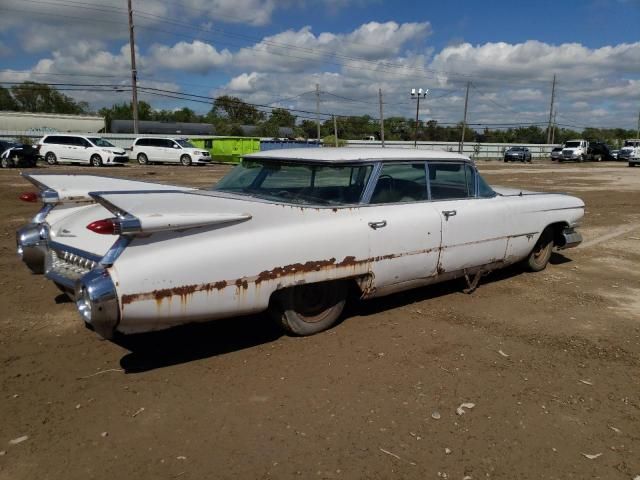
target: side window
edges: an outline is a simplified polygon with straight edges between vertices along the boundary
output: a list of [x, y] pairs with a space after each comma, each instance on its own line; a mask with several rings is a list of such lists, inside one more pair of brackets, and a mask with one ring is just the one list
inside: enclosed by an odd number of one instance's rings
[[478, 196], [482, 198], [491, 198], [497, 195], [492, 189], [486, 182], [481, 175], [477, 175], [478, 179]]
[[148, 145], [152, 147], [166, 147], [166, 145], [165, 140], [161, 139], [148, 139]]
[[422, 201], [427, 199], [426, 171], [424, 163], [388, 163], [383, 165], [370, 201], [371, 204], [375, 204], [405, 202]]
[[469, 198], [476, 195], [474, 189], [470, 189], [470, 185], [474, 186], [473, 171], [470, 166], [462, 163], [429, 163], [429, 176], [431, 195], [432, 200], [460, 199]]
[[476, 174], [474, 170], [468, 163], [465, 167], [465, 174], [467, 186], [467, 192], [470, 197], [476, 197], [475, 184], [475, 180]]
[[141, 147], [145, 146], [149, 146], [149, 143], [148, 139], [140, 139], [135, 142], [135, 145]]
[[168, 140], [165, 140], [166, 146], [168, 148], [175, 148], [176, 146], [180, 147], [176, 142], [170, 139], [166, 139]]

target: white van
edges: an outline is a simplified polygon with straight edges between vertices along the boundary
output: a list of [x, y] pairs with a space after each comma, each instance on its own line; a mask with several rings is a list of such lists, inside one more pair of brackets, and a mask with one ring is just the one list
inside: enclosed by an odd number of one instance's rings
[[121, 164], [129, 161], [128, 156], [123, 148], [115, 146], [106, 140], [96, 136], [91, 136], [64, 134], [52, 134], [44, 136], [37, 144], [36, 147], [39, 153], [49, 165], [54, 165], [60, 163], [77, 163], [90, 164], [94, 166], [101, 166], [111, 164]]
[[209, 152], [203, 149], [197, 148], [186, 139], [162, 138], [142, 137], [135, 140], [132, 146], [132, 158], [136, 158], [139, 164], [144, 165], [150, 162], [159, 162], [180, 163], [186, 166], [193, 164], [205, 164], [211, 162], [211, 157]]

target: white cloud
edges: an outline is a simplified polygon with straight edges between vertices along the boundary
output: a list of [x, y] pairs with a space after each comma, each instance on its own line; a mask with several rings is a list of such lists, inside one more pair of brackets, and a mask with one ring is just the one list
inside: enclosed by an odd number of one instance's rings
[[234, 56], [234, 65], [240, 68], [259, 69], [263, 71], [297, 72], [316, 67], [323, 63], [346, 63], [353, 57], [359, 57], [361, 62], [388, 59], [400, 54], [407, 43], [420, 41], [430, 33], [431, 28], [429, 22], [399, 24], [395, 22], [378, 23], [370, 22], [347, 34], [337, 34], [326, 32], [315, 35], [309, 25], [298, 30], [288, 30], [265, 38], [260, 42], [252, 46], [240, 49]]
[[194, 72], [204, 74], [215, 68], [228, 64], [232, 58], [232, 54], [226, 49], [219, 51], [211, 45], [195, 39], [192, 43], [180, 42], [171, 47], [164, 45], [155, 44], [150, 48], [148, 61], [153, 63], [154, 68], [162, 67], [189, 72]]
[[[618, 75], [622, 73], [638, 73], [640, 61], [640, 43], [626, 44], [590, 49], [580, 44], [570, 43], [556, 46], [533, 40], [518, 44], [498, 43], [488, 43], [476, 46], [466, 43], [446, 47], [434, 57], [431, 65], [433, 69], [472, 75], [479, 79], [497, 79], [517, 81], [550, 80], [555, 72], [561, 79], [582, 80], [587, 74], [591, 79], [593, 74], [609, 76], [612, 72]], [[448, 75], [451, 79], [456, 75]]]

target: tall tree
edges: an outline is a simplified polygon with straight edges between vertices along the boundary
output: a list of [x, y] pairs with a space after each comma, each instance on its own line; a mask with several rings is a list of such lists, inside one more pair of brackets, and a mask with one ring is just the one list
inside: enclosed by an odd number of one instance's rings
[[9, 111], [15, 111], [19, 109], [17, 104], [11, 95], [10, 91], [6, 88], [0, 87], [0, 110]]
[[235, 123], [251, 125], [255, 125], [264, 120], [265, 114], [253, 106], [246, 103], [239, 98], [225, 95], [217, 98], [214, 103], [211, 114], [214, 116], [219, 116], [224, 115], [231, 123]]
[[270, 117], [268, 121], [273, 124], [279, 127], [294, 127], [296, 122], [296, 117], [287, 110], [280, 108], [276, 108], [271, 111]]
[[23, 82], [22, 84], [11, 87], [11, 93], [17, 105], [17, 109], [21, 111], [49, 113], [74, 114], [81, 114], [88, 112], [88, 104], [85, 102], [77, 102], [73, 99], [61, 93], [48, 85], [34, 82]]

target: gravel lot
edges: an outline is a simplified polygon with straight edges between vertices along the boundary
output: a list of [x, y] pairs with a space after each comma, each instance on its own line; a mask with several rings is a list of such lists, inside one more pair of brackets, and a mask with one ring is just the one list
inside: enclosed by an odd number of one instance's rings
[[[15, 170], [0, 170], [0, 284], [2, 288], [0, 327], [0, 419], [0, 479], [174, 479], [332, 478], [498, 479], [633, 479], [640, 471], [640, 171], [618, 163], [554, 165], [548, 162], [525, 165], [488, 162], [479, 167], [491, 184], [549, 191], [563, 191], [583, 197], [587, 205], [582, 247], [555, 254], [548, 269], [535, 275], [512, 268], [487, 276], [475, 293], [466, 296], [459, 281], [351, 305], [344, 321], [331, 330], [309, 338], [286, 337], [264, 316], [237, 318], [130, 338], [120, 344], [100, 340], [82, 325], [74, 307], [51, 283], [29, 273], [15, 255], [14, 231], [32, 216], [36, 206], [17, 201], [18, 193], [31, 189]], [[98, 170], [87, 167], [56, 167], [48, 171], [94, 173], [196, 186], [209, 186], [228, 171], [228, 167], [131, 166]], [[476, 404], [462, 416], [455, 411], [464, 402]]]

